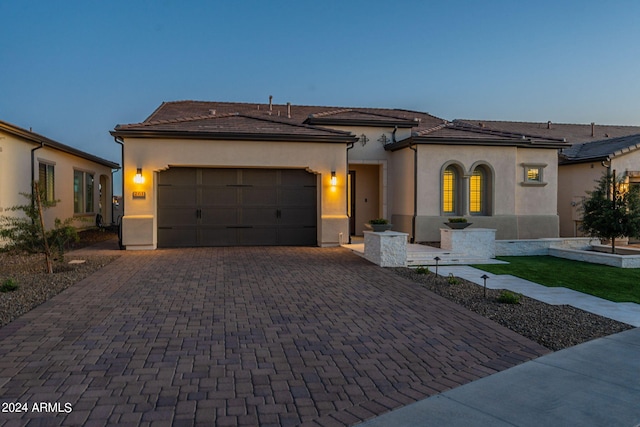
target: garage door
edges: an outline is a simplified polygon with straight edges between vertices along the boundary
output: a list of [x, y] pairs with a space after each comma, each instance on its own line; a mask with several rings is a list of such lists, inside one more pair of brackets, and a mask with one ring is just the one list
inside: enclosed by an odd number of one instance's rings
[[158, 174], [158, 247], [270, 245], [317, 245], [317, 203], [316, 176], [303, 170], [293, 169], [230, 169], [208, 168], [171, 168]]

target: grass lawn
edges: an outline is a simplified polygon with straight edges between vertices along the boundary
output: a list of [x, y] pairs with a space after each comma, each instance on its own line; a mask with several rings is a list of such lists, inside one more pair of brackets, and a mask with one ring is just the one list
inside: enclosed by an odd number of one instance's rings
[[474, 265], [473, 267], [495, 274], [508, 274], [550, 287], [564, 287], [616, 302], [629, 302], [640, 303], [640, 269], [625, 269], [564, 259], [548, 256], [525, 256], [521, 257], [498, 257], [498, 259], [509, 262], [509, 264]]

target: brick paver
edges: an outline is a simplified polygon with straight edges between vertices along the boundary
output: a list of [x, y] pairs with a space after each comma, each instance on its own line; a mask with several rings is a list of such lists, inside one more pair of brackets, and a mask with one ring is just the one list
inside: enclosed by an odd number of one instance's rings
[[[0, 330], [0, 404], [27, 403], [28, 413], [0, 413], [0, 424], [13, 425], [191, 425], [350, 425], [545, 354], [548, 350], [496, 324], [372, 264], [342, 248], [267, 248], [206, 248], [127, 253], [103, 269]], [[32, 405], [42, 402], [60, 405], [47, 412], [33, 412]]]

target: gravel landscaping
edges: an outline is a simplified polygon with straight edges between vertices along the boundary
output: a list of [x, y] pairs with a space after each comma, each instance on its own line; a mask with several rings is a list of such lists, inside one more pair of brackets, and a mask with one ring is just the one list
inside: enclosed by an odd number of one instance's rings
[[449, 278], [435, 275], [434, 273], [418, 274], [415, 269], [403, 268], [393, 268], [394, 273], [413, 281], [441, 296], [457, 303], [468, 309], [494, 321], [552, 350], [556, 351], [594, 339], [631, 329], [632, 326], [566, 305], [551, 305], [521, 295], [519, 304], [510, 304], [497, 302], [502, 290], [487, 289], [487, 295], [485, 299], [483, 287], [459, 278], [455, 278], [456, 284], [449, 283]]
[[[18, 285], [16, 290], [7, 292], [0, 292], [0, 327], [7, 324], [108, 264], [118, 257], [112, 256], [84, 256], [80, 258], [86, 262], [69, 264], [74, 258], [66, 255], [64, 261], [55, 261], [54, 266], [54, 274], [45, 274], [45, 265], [44, 254], [17, 254], [5, 252], [0, 252], [0, 286], [8, 280]], [[80, 242], [74, 243], [72, 249], [78, 249], [114, 237], [113, 233], [97, 230], [91, 230], [80, 233]]]
[[[437, 277], [434, 273], [418, 274], [414, 269], [402, 268], [393, 269], [396, 274], [411, 280], [435, 293], [455, 302], [516, 332], [552, 350], [558, 350], [576, 345], [586, 341], [616, 333], [632, 328], [631, 326], [568, 306], [556, 306], [547, 304], [522, 296], [518, 304], [501, 303], [496, 300], [502, 291], [488, 289], [486, 299], [483, 295], [483, 287], [456, 277], [456, 284], [451, 284], [447, 277]], [[53, 275], [44, 274], [44, 261], [42, 255], [13, 254], [0, 252], [0, 285], [10, 279], [19, 285], [16, 291], [0, 292], [0, 326], [5, 325], [113, 261], [116, 256], [83, 256], [84, 263], [74, 264], [67, 263], [73, 258], [67, 256], [65, 262], [56, 262]], [[89, 231], [81, 233], [81, 242], [75, 245], [74, 249], [114, 237], [112, 233], [100, 231]]]

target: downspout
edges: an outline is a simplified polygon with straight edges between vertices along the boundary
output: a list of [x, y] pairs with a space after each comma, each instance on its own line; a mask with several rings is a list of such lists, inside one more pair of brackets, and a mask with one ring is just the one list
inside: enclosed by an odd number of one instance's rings
[[[348, 225], [347, 229], [348, 233], [348, 244], [352, 244], [351, 237], [350, 221], [349, 210], [349, 206], [350, 202], [349, 197], [350, 192], [348, 187], [345, 192], [346, 202], [346, 212], [348, 220]], [[345, 179], [346, 186], [349, 186], [349, 151], [354, 147], [355, 143], [348, 143], [346, 154], [346, 181]], [[353, 208], [351, 213], [353, 214]]]
[[[121, 187], [122, 193], [121, 201], [122, 207], [122, 218], [125, 213], [125, 205], [124, 182], [125, 176], [124, 153], [124, 141], [119, 136], [114, 136], [114, 141], [121, 145], [121, 162], [122, 180], [121, 184], [122, 188]], [[121, 221], [118, 224], [118, 233], [119, 245], [120, 249], [124, 249], [122, 237], [122, 226]], [[113, 200], [112, 202], [112, 212], [113, 210]]]
[[417, 208], [417, 168], [418, 164], [417, 151], [417, 145], [413, 144], [412, 146], [410, 143], [409, 148], [414, 151], [414, 189], [413, 193], [414, 209], [412, 218], [411, 231], [411, 237], [410, 242], [415, 243], [416, 228]]
[[40, 142], [40, 146], [31, 149], [31, 181], [30, 179], [31, 185], [31, 194], [32, 196], [31, 201], [32, 207], [34, 206], [35, 198], [34, 187], [35, 177], [34, 179], [35, 171], [35, 151], [44, 147], [44, 142]]

